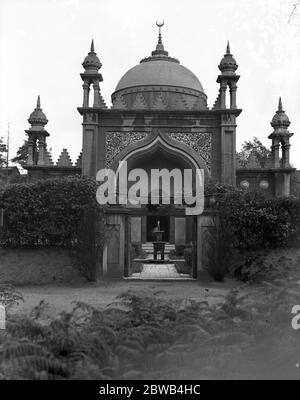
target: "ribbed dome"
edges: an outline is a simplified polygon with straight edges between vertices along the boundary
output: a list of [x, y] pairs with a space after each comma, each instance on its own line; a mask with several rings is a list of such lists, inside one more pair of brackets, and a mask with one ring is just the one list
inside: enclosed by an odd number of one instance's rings
[[44, 126], [46, 125], [48, 121], [40, 106], [40, 96], [38, 96], [37, 103], [37, 105], [33, 112], [31, 113], [29, 118], [28, 121], [32, 126]]
[[94, 41], [92, 40], [90, 52], [88, 54], [85, 58], [82, 64], [86, 72], [94, 73], [98, 71], [101, 67], [102, 65], [97, 55], [94, 51]]
[[25, 132], [30, 133], [34, 133], [38, 134], [42, 132], [45, 136], [49, 136], [48, 132], [44, 128], [48, 121], [45, 114], [44, 113], [41, 108], [40, 96], [38, 96], [36, 108], [34, 110], [30, 115], [28, 122], [30, 123], [31, 127], [27, 130], [25, 130]]
[[278, 109], [276, 112], [276, 113], [272, 119], [271, 125], [274, 129], [279, 128], [288, 128], [290, 124], [289, 118], [288, 117], [282, 107], [282, 101], [280, 96], [279, 100]]
[[222, 74], [226, 75], [230, 74], [229, 75], [235, 74], [236, 69], [237, 71], [238, 66], [235, 60], [230, 52], [230, 48], [229, 41], [227, 44], [226, 53], [221, 61], [219, 66], [218, 67], [222, 73]]
[[131, 68], [120, 80], [115, 90], [116, 91], [137, 86], [153, 85], [162, 86], [162, 85], [186, 88], [204, 92], [202, 85], [194, 73], [185, 67], [177, 63], [167, 60], [166, 61], [159, 59], [159, 60], [144, 62]]

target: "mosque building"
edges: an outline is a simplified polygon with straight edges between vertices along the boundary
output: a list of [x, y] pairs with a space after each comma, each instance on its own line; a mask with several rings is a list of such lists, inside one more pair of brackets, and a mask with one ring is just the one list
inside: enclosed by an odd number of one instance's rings
[[[26, 132], [28, 136], [28, 159], [26, 167], [29, 180], [77, 174], [95, 177], [99, 170], [109, 168], [116, 171], [122, 161], [127, 161], [128, 172], [138, 168], [149, 172], [153, 169], [203, 170], [204, 179], [262, 191], [269, 197], [291, 195], [291, 178], [296, 173], [289, 163], [290, 138], [293, 134], [288, 130], [290, 122], [283, 109], [281, 98], [271, 124], [273, 131], [269, 136], [271, 142], [272, 158], [262, 167], [255, 158], [242, 166], [236, 161], [236, 138], [238, 118], [242, 111], [238, 102], [238, 65], [227, 42], [225, 53], [218, 66], [220, 72], [216, 78], [219, 88], [214, 104], [209, 108], [204, 88], [196, 75], [168, 53], [163, 44], [161, 30], [163, 24], [159, 24], [158, 40], [155, 50], [122, 76], [111, 96], [111, 107], [107, 105], [102, 97], [100, 87], [103, 79], [100, 70], [102, 65], [95, 51], [93, 40], [89, 52], [82, 64], [84, 71], [80, 74], [83, 84], [83, 102], [78, 111], [82, 117], [82, 151], [74, 165], [67, 150], [63, 150], [55, 165], [45, 143], [49, 134], [44, 127], [48, 121], [41, 108], [40, 99], [28, 120], [31, 126]], [[203, 267], [203, 249], [204, 233], [211, 225], [211, 210], [206, 208], [200, 216], [186, 215], [185, 206], [176, 204], [152, 206], [145, 204], [133, 207], [115, 203], [108, 211], [106, 223], [110, 238], [104, 254], [103, 273], [112, 276], [130, 276], [132, 265], [130, 258], [132, 246], [141, 246], [144, 252], [150, 252], [153, 230], [159, 221], [166, 247], [166, 253], [173, 251], [175, 247], [186, 246], [193, 249], [190, 276], [195, 279]]]

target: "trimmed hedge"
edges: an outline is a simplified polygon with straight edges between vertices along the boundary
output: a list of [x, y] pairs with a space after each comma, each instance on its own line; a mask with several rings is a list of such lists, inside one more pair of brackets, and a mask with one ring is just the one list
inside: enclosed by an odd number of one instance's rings
[[[82, 249], [87, 246], [85, 242], [91, 241], [94, 236], [97, 243], [101, 242], [104, 236], [103, 221], [103, 211], [96, 201], [96, 183], [94, 179], [76, 176], [59, 179], [51, 179], [32, 183], [8, 185], [0, 191], [0, 207], [5, 210], [4, 217], [5, 225], [0, 236], [2, 246], [26, 247], [57, 246], [71, 248], [81, 245]], [[216, 198], [216, 206], [219, 210], [223, 226], [227, 226], [234, 234], [234, 247], [243, 250], [254, 250], [262, 248], [272, 248], [287, 244], [290, 240], [298, 238], [300, 223], [300, 200], [293, 197], [274, 199], [266, 199], [259, 193], [243, 191], [232, 186], [217, 184], [209, 184], [205, 189], [205, 194]], [[92, 220], [99, 221], [98, 227], [91, 226]]]
[[225, 226], [233, 232], [235, 240], [234, 247], [243, 250], [256, 250], [266, 248], [274, 248], [288, 244], [291, 241], [299, 239], [300, 229], [300, 199], [294, 197], [266, 199], [260, 192], [250, 192], [230, 186], [220, 185], [211, 185], [206, 188], [206, 194], [210, 196], [214, 196], [216, 200], [216, 206], [219, 210], [222, 221], [222, 225]]
[[24, 247], [57, 246], [71, 248], [76, 246], [80, 238], [80, 229], [83, 225], [86, 217], [87, 210], [93, 210], [101, 215], [101, 211], [96, 199], [96, 183], [94, 179], [74, 176], [60, 179], [52, 179], [30, 183], [9, 185], [0, 191], [0, 208], [4, 208], [4, 228], [1, 233], [0, 237], [2, 246]]

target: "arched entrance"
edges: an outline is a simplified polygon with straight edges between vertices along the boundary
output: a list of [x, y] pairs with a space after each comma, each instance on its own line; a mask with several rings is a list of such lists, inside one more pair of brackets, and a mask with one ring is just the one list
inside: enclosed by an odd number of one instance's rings
[[[142, 279], [142, 272], [145, 265], [149, 267], [149, 263], [153, 257], [153, 243], [150, 239], [150, 231], [159, 220], [161, 229], [166, 232], [164, 238], [166, 250], [165, 259], [157, 268], [158, 273], [163, 269], [169, 268], [167, 264], [176, 272], [176, 279], [195, 279], [203, 267], [205, 247], [203, 237], [206, 229], [211, 229], [211, 218], [209, 210], [200, 215], [192, 216], [186, 215], [184, 205], [172, 204], [159, 204], [117, 205], [107, 208], [107, 229], [116, 233], [108, 238], [104, 254], [103, 271], [106, 276], [122, 277], [136, 279]], [[181, 169], [188, 168], [194, 169], [204, 167], [205, 177], [209, 175], [203, 160], [194, 156], [193, 151], [186, 152], [187, 146], [173, 145], [171, 140], [165, 139], [163, 135], [152, 136], [152, 140], [146, 139], [142, 144], [130, 146], [120, 154], [113, 167], [117, 171], [118, 161], [127, 160], [129, 172], [135, 168], [144, 168], [149, 171], [152, 167], [157, 168]], [[156, 276], [149, 279], [161, 279]]]
[[[162, 234], [162, 240], [165, 244], [165, 257], [164, 264], [168, 264], [172, 268], [174, 277], [189, 278], [194, 278], [196, 274], [197, 240], [197, 218], [185, 215], [185, 204], [176, 204], [176, 198], [175, 185], [170, 185], [170, 203], [163, 203], [165, 187], [160, 187], [157, 194], [152, 192], [149, 178], [149, 197], [148, 204], [143, 204], [133, 207], [128, 205], [127, 209], [128, 215], [127, 219], [128, 223], [126, 245], [128, 258], [124, 275], [128, 277], [139, 277], [144, 264], [144, 270], [153, 258], [155, 236], [154, 231], [159, 223]], [[140, 169], [146, 172], [149, 177], [154, 170], [180, 171], [183, 177], [183, 170], [188, 169], [194, 171], [198, 168], [207, 170], [202, 159], [200, 163], [183, 147], [176, 147], [162, 137], [158, 135], [153, 141], [129, 152], [120, 161], [127, 161], [128, 174], [134, 169]], [[153, 193], [157, 200], [157, 205], [151, 202]], [[165, 266], [161, 265], [156, 269], [160, 273]]]

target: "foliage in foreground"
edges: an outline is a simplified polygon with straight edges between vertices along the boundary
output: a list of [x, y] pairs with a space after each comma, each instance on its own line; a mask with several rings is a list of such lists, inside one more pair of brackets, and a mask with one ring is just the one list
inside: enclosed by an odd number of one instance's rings
[[[291, 334], [289, 315], [289, 304], [291, 297], [299, 299], [299, 294], [294, 289], [268, 284], [265, 288], [264, 302], [252, 304], [247, 297], [241, 297], [237, 291], [230, 292], [223, 303], [212, 306], [206, 302], [184, 301], [167, 301], [147, 292], [125, 292], [119, 300], [102, 310], [97, 309], [87, 304], [77, 302], [72, 312], [64, 312], [49, 324], [45, 324], [40, 320], [45, 303], [34, 309], [30, 318], [23, 316], [8, 318], [7, 331], [0, 334], [0, 379], [99, 379], [178, 379], [247, 378], [278, 377], [285, 373], [299, 378], [299, 371], [294, 366], [300, 359], [299, 339]], [[285, 347], [280, 348], [279, 342]]]

